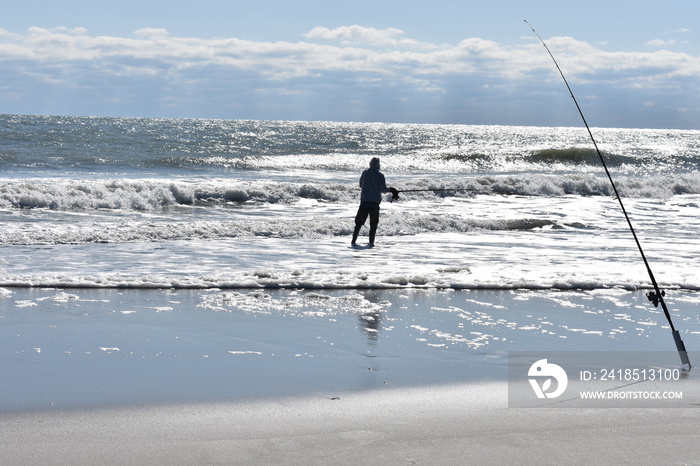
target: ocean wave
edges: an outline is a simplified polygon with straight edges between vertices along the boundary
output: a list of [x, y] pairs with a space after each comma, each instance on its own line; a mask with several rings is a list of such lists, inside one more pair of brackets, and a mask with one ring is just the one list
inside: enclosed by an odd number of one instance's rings
[[[23, 181], [7, 180], [0, 184], [0, 208], [22, 209], [31, 208], [58, 210], [84, 210], [99, 209], [147, 211], [175, 206], [208, 205], [255, 203], [293, 203], [303, 198], [324, 202], [356, 202], [360, 191], [355, 183], [295, 183], [270, 181], [189, 180], [179, 181], [157, 180], [94, 180], [32, 179]], [[614, 196], [614, 190], [607, 179], [588, 175], [545, 175], [529, 174], [506, 176], [455, 177], [448, 180], [432, 179], [400, 180], [392, 184], [402, 192], [402, 199], [453, 197], [465, 197], [481, 195], [559, 196], [566, 195], [593, 196]], [[615, 181], [622, 197], [643, 198], [666, 198], [680, 194], [700, 194], [700, 172], [684, 174], [668, 175], [641, 178], [622, 178]]]
[[[159, 242], [182, 240], [213, 240], [217, 239], [261, 237], [296, 239], [316, 239], [351, 235], [354, 225], [353, 217], [343, 218], [332, 217], [297, 220], [293, 219], [250, 219], [230, 221], [212, 221], [203, 220], [183, 222], [167, 221], [152, 222], [134, 221], [76, 223], [65, 225], [8, 225], [0, 235], [0, 245], [38, 245], [104, 243]], [[562, 225], [546, 219], [531, 218], [486, 220], [466, 218], [450, 215], [385, 212], [382, 221], [382, 235], [389, 236], [414, 235], [427, 232], [447, 233], [451, 232], [462, 233], [477, 229], [498, 231], [531, 230], [541, 228], [579, 228], [579, 225]]]
[[[486, 171], [497, 174], [520, 172], [537, 173], [596, 171], [601, 169], [599, 159], [585, 131], [580, 128], [570, 128], [362, 123], [208, 120], [0, 115], [0, 170], [20, 176], [93, 176], [108, 177], [118, 174], [129, 174], [142, 177], [185, 176], [195, 173], [215, 177], [225, 173], [240, 177], [286, 173], [290, 171], [347, 175], [365, 167], [370, 157], [380, 156], [387, 167], [404, 176], [412, 173], [445, 175], [459, 173], [470, 175]], [[680, 173], [700, 169], [697, 146], [700, 133], [696, 131], [644, 130], [595, 128], [595, 133], [608, 164], [629, 175], [643, 170], [650, 173]]]
[[[600, 157], [595, 149], [591, 148], [579, 148], [574, 147], [563, 149], [546, 149], [532, 152], [525, 157], [527, 161], [540, 164], [557, 164], [602, 166]], [[602, 151], [601, 154], [607, 166], [619, 166], [625, 164], [639, 164], [639, 158]]]
[[[475, 169], [486, 169], [498, 166], [513, 165], [528, 166], [534, 168], [544, 165], [576, 166], [587, 165], [602, 167], [599, 155], [594, 148], [569, 147], [571, 148], [550, 148], [530, 151], [523, 153], [502, 154], [496, 153], [489, 154], [481, 152], [464, 152], [457, 149], [441, 153], [438, 158], [445, 161], [456, 161]], [[612, 166], [620, 166], [624, 164], [637, 164], [641, 161], [637, 157], [620, 155], [608, 152], [601, 152], [607, 165]]]
[[[523, 175], [453, 178], [448, 182], [433, 180], [425, 180], [407, 183], [407, 187], [401, 187], [397, 189], [407, 191], [402, 197], [440, 197], [486, 195], [554, 196], [574, 195], [583, 196], [614, 196], [614, 189], [607, 178], [588, 175], [552, 175], [528, 174]], [[700, 193], [700, 172], [683, 174], [651, 176], [642, 178], [634, 177], [624, 177], [614, 180], [621, 197], [666, 199], [674, 195]]]
[[[438, 148], [410, 148], [405, 152], [379, 153], [375, 154], [349, 151], [304, 152], [288, 154], [270, 154], [266, 153], [201, 155], [178, 155], [150, 161], [144, 167], [169, 171], [174, 168], [176, 174], [181, 170], [239, 172], [251, 171], [269, 173], [296, 171], [339, 173], [353, 173], [365, 168], [369, 157], [376, 155], [381, 157], [387, 168], [403, 175], [410, 173], [462, 173], [466, 175], [487, 171], [495, 173], [521, 172], [534, 173], [572, 173], [583, 169], [589, 172], [603, 171], [601, 161], [595, 149], [586, 147], [548, 148], [531, 150], [511, 148], [505, 152], [493, 151], [481, 151], [477, 148], [465, 147]], [[673, 155], [655, 158], [653, 154], [622, 153], [601, 151], [606, 165], [628, 173], [634, 173], [641, 170], [672, 172], [700, 169], [700, 162], [693, 158]]]
[[292, 202], [302, 198], [310, 198], [326, 201], [337, 201], [350, 198], [353, 188], [341, 185], [320, 185], [267, 182], [204, 181], [200, 180], [176, 182], [164, 180], [90, 180], [78, 181], [58, 179], [33, 179], [21, 181], [8, 180], [0, 185], [0, 208], [40, 208], [56, 210], [88, 210], [92, 209], [135, 210], [144, 211], [181, 205], [211, 204], [257, 202], [269, 203]]

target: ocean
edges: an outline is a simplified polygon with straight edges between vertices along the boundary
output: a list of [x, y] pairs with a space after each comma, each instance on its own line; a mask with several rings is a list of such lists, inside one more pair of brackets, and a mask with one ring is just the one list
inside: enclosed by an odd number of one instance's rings
[[[243, 400], [258, 397], [311, 396], [334, 399], [347, 392], [439, 385], [505, 383], [512, 351], [671, 351], [670, 368], [679, 367], [672, 336], [663, 312], [648, 302], [649, 276], [585, 128], [565, 128], [270, 121], [241, 121], [2, 115], [0, 123], [0, 411], [100, 407], [121, 405]], [[692, 357], [700, 334], [700, 310], [697, 231], [700, 224], [700, 131], [593, 129], [675, 322]], [[375, 248], [368, 248], [366, 228], [354, 248], [350, 244], [360, 193], [358, 179], [372, 157], [379, 157], [388, 184], [401, 191], [399, 199], [383, 201]]]
[[[244, 288], [368, 289], [412, 287], [446, 289], [595, 289], [617, 287], [636, 289], [650, 287], [648, 275], [585, 128], [574, 128], [126, 118], [1, 115], [0, 126], [0, 287]], [[700, 131], [592, 128], [658, 281], [665, 287], [695, 290], [699, 288], [697, 231], [700, 224]], [[350, 248], [350, 236], [359, 199], [358, 178], [372, 157], [380, 157], [388, 184], [406, 192], [396, 201], [383, 201], [376, 248]], [[359, 244], [367, 242], [364, 229]]]

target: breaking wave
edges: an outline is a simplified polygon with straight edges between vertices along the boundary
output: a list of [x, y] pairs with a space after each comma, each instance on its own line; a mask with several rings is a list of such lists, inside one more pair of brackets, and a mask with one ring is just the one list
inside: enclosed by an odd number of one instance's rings
[[[546, 163], [551, 164], [562, 163], [576, 165], [584, 164], [597, 166], [601, 164], [597, 151], [595, 149], [581, 148], [568, 148], [566, 149], [547, 149], [534, 152], [526, 158], [535, 163]], [[638, 163], [638, 159], [634, 157], [602, 152], [602, 155], [607, 165], [612, 166], [618, 166], [626, 163], [630, 164], [634, 164]]]
[[[267, 237], [293, 239], [317, 239], [338, 236], [349, 236], [352, 232], [353, 218], [317, 218], [313, 220], [271, 219], [257, 220], [165, 222], [146, 223], [134, 221], [113, 222], [85, 224], [44, 226], [32, 230], [26, 226], [7, 229], [0, 234], [0, 245], [34, 245], [104, 243], [159, 242], [178, 240], [206, 240], [231, 238]], [[549, 220], [532, 218], [483, 220], [433, 214], [424, 215], [391, 212], [383, 215], [382, 234], [388, 236], [413, 235], [426, 232], [468, 232], [476, 229], [487, 230], [529, 230], [548, 227], [561, 228], [565, 227]]]
[[[19, 181], [7, 181], [0, 186], [0, 208], [20, 209], [33, 208], [60, 210], [120, 209], [146, 211], [175, 206], [204, 205], [217, 205], [229, 203], [290, 203], [304, 198], [324, 202], [355, 202], [359, 191], [354, 184], [333, 183], [291, 183], [268, 181], [257, 182], [192, 180], [175, 182], [162, 180], [92, 180], [78, 181], [58, 179], [34, 179]], [[608, 179], [585, 175], [528, 175], [524, 176], [491, 176], [453, 179], [447, 182], [426, 179], [395, 184], [399, 190], [412, 191], [401, 194], [402, 198], [464, 197], [478, 195], [556, 196], [567, 195], [594, 196], [612, 196], [614, 193]], [[615, 181], [622, 196], [664, 198], [680, 194], [700, 194], [700, 173], [691, 173], [642, 178], [623, 178]]]

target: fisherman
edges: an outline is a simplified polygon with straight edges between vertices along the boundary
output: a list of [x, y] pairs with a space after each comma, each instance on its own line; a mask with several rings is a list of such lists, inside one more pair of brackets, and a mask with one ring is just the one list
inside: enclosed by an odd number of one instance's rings
[[368, 215], [370, 219], [369, 246], [373, 247], [379, 219], [380, 204], [382, 199], [382, 193], [391, 192], [394, 198], [398, 198], [398, 192], [395, 188], [386, 186], [385, 177], [380, 171], [380, 159], [375, 157], [370, 160], [369, 169], [363, 171], [359, 182], [361, 189], [361, 200], [355, 220], [355, 227], [351, 244], [355, 245], [361, 228], [365, 223]]

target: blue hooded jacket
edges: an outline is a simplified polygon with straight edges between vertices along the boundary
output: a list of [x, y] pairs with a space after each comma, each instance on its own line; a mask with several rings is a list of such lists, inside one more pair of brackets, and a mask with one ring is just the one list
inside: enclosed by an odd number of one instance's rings
[[384, 175], [379, 171], [380, 167], [380, 162], [378, 158], [373, 158], [370, 162], [370, 168], [364, 171], [361, 176], [359, 184], [362, 189], [361, 198], [361, 202], [366, 202], [381, 203], [382, 199], [381, 194], [389, 192], [389, 188], [387, 188]]

